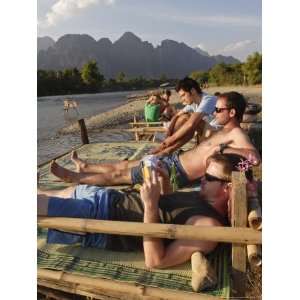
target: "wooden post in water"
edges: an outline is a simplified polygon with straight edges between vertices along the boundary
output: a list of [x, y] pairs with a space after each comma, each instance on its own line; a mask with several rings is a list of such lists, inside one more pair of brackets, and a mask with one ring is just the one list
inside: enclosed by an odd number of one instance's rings
[[78, 122], [80, 129], [81, 135], [81, 139], [83, 144], [89, 144], [89, 142], [87, 130], [84, 119], [79, 119]]

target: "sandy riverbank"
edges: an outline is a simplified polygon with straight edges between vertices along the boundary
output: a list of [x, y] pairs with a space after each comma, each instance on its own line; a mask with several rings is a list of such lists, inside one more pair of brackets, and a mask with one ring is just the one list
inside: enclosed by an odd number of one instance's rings
[[[133, 121], [134, 113], [140, 121], [143, 117], [143, 111], [145, 103], [145, 100], [138, 100], [119, 106], [119, 107], [104, 113], [101, 113], [91, 117], [85, 119], [85, 122], [88, 129], [89, 130], [101, 129], [106, 128], [111, 128], [126, 124]], [[218, 91], [220, 92], [235, 91], [242, 93], [249, 101], [254, 102], [261, 103], [261, 86], [250, 86], [246, 87], [242, 86], [230, 86], [226, 87], [214, 87], [203, 90], [209, 94], [213, 94]], [[77, 123], [74, 123], [59, 130], [59, 134], [66, 134], [78, 132], [79, 130]], [[173, 90], [170, 102], [172, 104], [179, 108], [180, 107], [180, 103], [178, 94]]]

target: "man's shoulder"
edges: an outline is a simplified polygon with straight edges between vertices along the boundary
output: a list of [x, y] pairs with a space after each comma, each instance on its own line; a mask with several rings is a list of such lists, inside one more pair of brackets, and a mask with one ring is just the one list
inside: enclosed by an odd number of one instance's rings
[[207, 93], [203, 92], [202, 95], [202, 99], [204, 99], [216, 101], [217, 99], [217, 97], [213, 95], [211, 95]]
[[242, 136], [247, 136], [247, 133], [240, 127], [235, 127], [228, 133], [231, 135], [235, 137]]

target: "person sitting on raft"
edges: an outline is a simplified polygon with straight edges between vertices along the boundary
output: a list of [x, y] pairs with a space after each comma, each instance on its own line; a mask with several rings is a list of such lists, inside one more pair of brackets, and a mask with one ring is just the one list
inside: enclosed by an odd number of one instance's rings
[[[204, 140], [194, 148], [184, 152], [165, 155], [163, 151], [156, 156], [162, 163], [164, 168], [168, 170], [169, 176], [171, 176], [172, 170], [175, 170], [175, 180], [179, 188], [186, 186], [204, 175], [206, 167], [206, 161], [208, 157], [217, 152], [224, 153], [231, 153], [240, 155], [247, 159], [251, 159], [255, 165], [260, 163], [260, 157], [245, 131], [239, 126], [246, 106], [246, 101], [242, 95], [236, 92], [228, 92], [219, 96], [215, 109], [215, 118], [217, 123], [224, 127]], [[130, 161], [124, 161], [106, 164], [102, 163], [98, 164], [90, 164], [78, 158], [77, 153], [73, 152], [71, 157], [76, 166], [76, 172], [64, 168], [53, 161], [50, 166], [50, 171], [56, 176], [67, 182], [105, 186], [103, 185], [140, 184], [143, 182], [142, 169], [142, 163], [140, 160]]]

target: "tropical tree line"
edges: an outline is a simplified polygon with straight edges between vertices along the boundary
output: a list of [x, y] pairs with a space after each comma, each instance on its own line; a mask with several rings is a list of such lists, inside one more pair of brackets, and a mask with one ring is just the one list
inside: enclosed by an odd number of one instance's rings
[[[37, 70], [37, 96], [58, 95], [89, 93], [94, 93], [108, 91], [133, 90], [138, 89], [156, 88], [162, 83], [169, 81], [171, 85], [175, 85], [177, 79], [169, 79], [163, 74], [160, 79], [146, 79], [141, 76], [133, 78], [128, 78], [124, 72], [119, 72], [115, 78], [106, 79], [101, 73], [95, 60], [87, 62], [80, 71], [76, 68], [60, 70], [61, 71], [47, 70]], [[207, 71], [194, 71], [189, 75], [201, 85], [208, 83], [211, 85], [245, 85], [260, 84], [262, 80], [262, 56], [257, 52], [247, 57], [246, 63], [232, 64], [227, 64], [221, 63], [216, 65]]]
[[175, 79], [167, 79], [165, 75], [162, 75], [160, 79], [146, 79], [141, 76], [133, 78], [128, 78], [124, 72], [119, 72], [115, 78], [106, 79], [101, 73], [95, 60], [87, 62], [80, 71], [76, 68], [60, 70], [61, 71], [47, 70], [37, 70], [37, 96], [60, 95], [88, 93], [93, 93], [109, 91], [132, 90], [140, 89], [155, 88], [167, 81], [175, 85]]
[[211, 85], [221, 86], [222, 85], [248, 85], [261, 84], [262, 80], [262, 55], [256, 52], [248, 56], [246, 62], [237, 64], [227, 64], [221, 63], [214, 66], [207, 71], [194, 71], [189, 75], [201, 85], [205, 85], [207, 83]]

